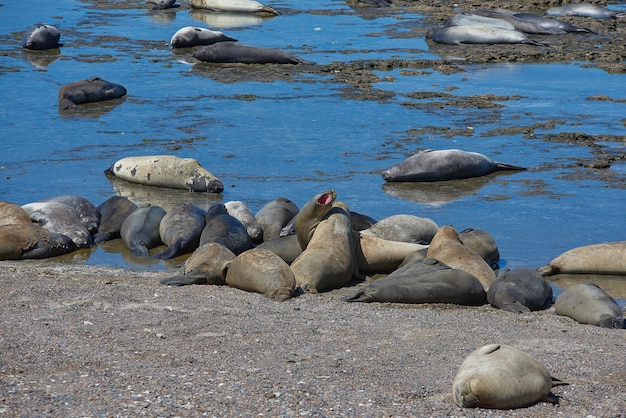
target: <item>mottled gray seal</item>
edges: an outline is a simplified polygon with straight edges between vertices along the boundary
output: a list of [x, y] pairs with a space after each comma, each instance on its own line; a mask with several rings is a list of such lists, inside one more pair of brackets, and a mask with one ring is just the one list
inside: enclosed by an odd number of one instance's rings
[[187, 48], [202, 45], [210, 45], [217, 42], [230, 41], [236, 42], [237, 40], [227, 36], [221, 32], [193, 26], [187, 26], [178, 30], [171, 38], [170, 43], [173, 48]]
[[493, 282], [489, 287], [487, 294], [487, 301], [494, 307], [508, 311], [517, 313], [521, 313], [539, 310], [549, 307], [552, 303], [553, 295], [552, 288], [546, 280], [533, 269], [521, 267], [512, 270], [508, 269], [504, 270]]
[[228, 214], [224, 204], [217, 203], [210, 206], [206, 212], [206, 222], [200, 238], [200, 246], [210, 242], [216, 242], [220, 243], [237, 255], [253, 247], [250, 237], [244, 225], [236, 218]]
[[425, 303], [449, 303], [463, 305], [482, 305], [486, 302], [483, 286], [473, 275], [463, 270], [453, 269], [434, 259], [428, 258], [408, 263], [385, 277], [380, 278], [360, 289], [345, 296], [342, 300], [357, 302], [371, 302], [376, 301], [418, 304]]
[[429, 150], [421, 151], [401, 162], [390, 167], [382, 173], [383, 179], [390, 182], [427, 182], [460, 179], [483, 176], [497, 171], [508, 170], [525, 170], [525, 168], [502, 163], [496, 162], [481, 154], [473, 152], [468, 152], [456, 149], [440, 150]]
[[489, 344], [474, 351], [463, 361], [455, 377], [452, 387], [452, 398], [459, 407], [470, 408], [511, 409], [523, 407], [542, 401], [558, 403], [558, 399], [551, 392], [552, 387], [564, 383], [552, 378], [546, 367], [530, 355], [516, 348], [502, 344]]
[[78, 249], [78, 248], [72, 239], [65, 235], [50, 231], [32, 222], [29, 224], [22, 224], [0, 225], [0, 260], [37, 259], [47, 258], [70, 253]]
[[104, 172], [127, 181], [157, 187], [164, 187], [187, 190], [197, 192], [219, 193], [223, 192], [223, 185], [220, 180], [199, 164], [197, 160], [190, 158], [183, 158], [171, 155], [158, 155], [154, 156], [140, 156], [126, 157], [117, 161]]
[[356, 259], [348, 206], [342, 202], [335, 202], [323, 220], [318, 223], [308, 244], [301, 254], [291, 263], [291, 268], [295, 276], [297, 285], [303, 290], [315, 293], [344, 286], [353, 278], [359, 276]]
[[316, 195], [304, 205], [297, 215], [295, 224], [296, 234], [301, 247], [304, 251], [312, 237], [315, 230], [321, 220], [324, 219], [331, 209], [337, 195], [334, 190], [329, 190]]
[[231, 63], [254, 64], [311, 64], [311, 62], [302, 59], [294, 55], [277, 48], [268, 48], [244, 45], [237, 42], [225, 41], [206, 46], [193, 52], [193, 57], [203, 62], [216, 63]]
[[259, 243], [263, 241], [263, 230], [259, 223], [252, 212], [247, 205], [240, 201], [227, 201], [224, 205], [228, 214], [239, 220], [245, 227], [251, 240], [255, 243]]
[[492, 235], [486, 231], [474, 228], [467, 228], [459, 233], [459, 238], [463, 245], [467, 246], [478, 254], [493, 268], [497, 268], [500, 259], [500, 255], [498, 247]]
[[60, 202], [70, 206], [76, 211], [88, 230], [92, 233], [96, 232], [99, 224], [100, 218], [97, 208], [90, 200], [78, 195], [62, 195], [43, 199], [42, 201]]
[[366, 235], [375, 236], [386, 240], [419, 243], [429, 243], [432, 239], [440, 227], [431, 219], [407, 214], [397, 214], [382, 219], [370, 227], [361, 231], [361, 235]]
[[598, 286], [592, 283], [582, 283], [568, 288], [561, 293], [557, 298], [555, 302], [555, 310], [557, 314], [567, 316], [580, 323], [595, 325], [600, 327], [624, 329], [624, 318], [622, 310], [613, 298]]
[[26, 32], [21, 40], [21, 44], [23, 48], [34, 50], [44, 50], [56, 48], [63, 46], [59, 42], [61, 34], [57, 27], [50, 25], [38, 23], [30, 27]]
[[551, 8], [546, 11], [544, 15], [551, 16], [577, 16], [597, 18], [603, 19], [608, 18], [622, 18], [626, 17], [626, 12], [611, 10], [594, 4], [586, 3], [573, 3], [564, 6]]
[[269, 6], [264, 5], [254, 0], [190, 0], [191, 7], [196, 8], [210, 10], [220, 12], [243, 13], [248, 13], [272, 15], [276, 15], [281, 14]]
[[443, 226], [439, 230], [431, 242], [426, 255], [430, 258], [434, 258], [439, 260], [450, 267], [464, 270], [474, 275], [483, 285], [487, 290], [496, 277], [493, 270], [481, 256], [467, 246], [463, 245], [456, 230], [451, 226]]
[[193, 252], [199, 245], [201, 235], [206, 223], [205, 217], [207, 212], [197, 206], [190, 203], [178, 203], [162, 218], [159, 229], [161, 240], [168, 248], [152, 256], [152, 258], [170, 259], [182, 254]]
[[279, 256], [268, 250], [255, 248], [238, 255], [236, 259], [228, 264], [226, 268], [225, 282], [229, 286], [244, 290], [263, 294], [270, 299], [276, 301], [285, 301], [293, 296], [296, 286], [296, 281], [293, 273], [289, 266]]
[[30, 219], [30, 215], [19, 205], [10, 202], [4, 201], [0, 201], [0, 226], [5, 225], [27, 225], [32, 224], [32, 220]]
[[79, 104], [102, 101], [120, 98], [126, 95], [127, 91], [122, 85], [113, 83], [96, 77], [91, 78], [67, 84], [61, 87], [58, 92], [59, 106], [60, 109], [77, 109]]
[[147, 0], [147, 4], [154, 5], [153, 8], [155, 10], [164, 10], [177, 7], [176, 2], [176, 0]]
[[299, 211], [298, 206], [287, 198], [279, 197], [265, 204], [255, 215], [255, 217], [263, 230], [263, 240], [266, 241], [279, 237], [282, 228], [286, 226], [294, 216], [296, 216]]
[[626, 275], [626, 241], [620, 241], [605, 243], [588, 245], [574, 248], [563, 253], [555, 258], [546, 265], [537, 269], [539, 273], [545, 277], [561, 273], [577, 273], [600, 274]]
[[125, 197], [118, 196], [114, 196], [101, 203], [97, 208], [100, 215], [100, 222], [98, 227], [98, 231], [93, 237], [95, 243], [100, 243], [121, 237], [120, 233], [123, 222], [137, 207], [137, 205]]
[[149, 250], [162, 244], [160, 236], [160, 224], [167, 211], [156, 205], [148, 205], [150, 206], [139, 207], [129, 214], [123, 222], [120, 229], [120, 234], [122, 239], [133, 255], [146, 257], [149, 256]]
[[447, 26], [429, 29], [426, 33], [427, 37], [438, 43], [453, 44], [527, 44], [541, 46], [548, 46], [547, 44], [530, 39], [521, 32], [497, 28], [492, 26], [475, 24], [477, 25]]
[[181, 286], [194, 284], [225, 285], [226, 267], [231, 261], [235, 260], [236, 255], [223, 245], [216, 242], [210, 242], [197, 248], [185, 262], [181, 269], [180, 273], [161, 280], [161, 284]]
[[71, 238], [78, 248], [85, 248], [91, 246], [93, 242], [91, 234], [77, 212], [71, 206], [58, 202], [35, 202], [21, 206], [29, 214], [32, 221], [37, 223], [44, 228], [50, 231], [65, 235]]

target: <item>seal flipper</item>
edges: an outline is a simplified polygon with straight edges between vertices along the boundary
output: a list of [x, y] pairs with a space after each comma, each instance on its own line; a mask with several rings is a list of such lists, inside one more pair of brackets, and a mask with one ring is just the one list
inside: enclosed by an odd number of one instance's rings
[[177, 275], [168, 277], [161, 280], [160, 283], [165, 285], [178, 286], [192, 285], [193, 284], [202, 285], [207, 284], [207, 277], [204, 275], [198, 275], [189, 274], [185, 275]]
[[341, 300], [349, 302], [368, 302], [374, 299], [371, 296], [365, 295], [365, 288], [362, 288], [341, 297]]
[[506, 171], [504, 170], [513, 171], [523, 171], [527, 170], [525, 167], [517, 166], [509, 164], [504, 163], [496, 162], [496, 171]]
[[179, 253], [180, 250], [182, 246], [182, 241], [178, 241], [161, 252], [154, 255], [150, 258], [157, 259], [155, 258], [166, 259], [170, 259], [175, 257], [180, 254]]

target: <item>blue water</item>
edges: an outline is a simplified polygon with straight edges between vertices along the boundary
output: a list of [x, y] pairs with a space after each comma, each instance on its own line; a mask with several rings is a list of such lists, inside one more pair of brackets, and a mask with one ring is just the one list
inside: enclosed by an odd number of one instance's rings
[[[397, 36], [424, 24], [423, 17], [400, 8], [389, 14], [369, 14], [349, 8], [343, 0], [273, 2], [283, 15], [268, 19], [227, 20], [181, 8], [174, 12], [152, 13], [140, 2], [108, 2], [113, 8], [103, 9], [96, 2], [67, 0], [50, 2], [28, 0], [0, 5], [0, 118], [2, 146], [0, 161], [0, 199], [22, 204], [60, 194], [80, 194], [98, 204], [116, 193], [166, 206], [184, 198], [205, 206], [215, 201], [242, 200], [255, 212], [267, 201], [283, 195], [300, 205], [322, 190], [334, 188], [351, 209], [379, 218], [402, 212], [429, 217], [441, 225], [452, 224], [459, 230], [470, 227], [488, 230], [497, 240], [505, 267], [539, 267], [570, 247], [624, 239], [626, 194], [623, 164], [614, 167], [615, 181], [608, 182], [590, 175], [594, 169], [581, 167], [576, 161], [593, 156], [590, 146], [543, 141], [542, 133], [577, 132], [592, 135], [625, 135], [624, 75], [612, 74], [581, 64], [526, 64], [462, 65], [465, 71], [448, 75], [429, 69], [373, 71], [378, 80], [371, 88], [389, 92], [388, 100], [355, 100], [350, 85], [334, 80], [338, 73], [286, 70], [290, 80], [279, 80], [257, 67], [237, 68], [238, 79], [226, 81], [219, 67], [194, 63], [190, 51], [172, 51], [167, 42], [183, 25], [209, 26], [247, 44], [280, 48], [321, 65], [372, 59], [437, 60], [422, 37]], [[445, 184], [403, 186], [384, 183], [379, 172], [424, 148], [456, 148], [483, 153], [495, 160], [528, 167], [528, 171]], [[149, 190], [110, 182], [102, 172], [115, 161], [125, 156], [167, 154], [194, 158], [225, 183], [223, 196], [193, 195], [185, 192]], [[57, 110], [57, 92], [61, 85], [94, 76], [125, 85], [129, 95], [99, 115], [65, 115]], [[36, 21], [60, 26], [64, 45], [58, 56], [27, 53], [18, 43], [24, 30]], [[74, 255], [75, 262], [156, 269], [171, 268], [177, 264], [134, 259], [113, 243]], [[448, 97], [414, 99], [414, 92], [449, 94], [459, 99], [480, 95], [517, 96], [515, 100], [495, 101], [503, 107], [482, 109], [451, 105]], [[495, 136], [489, 133], [495, 129], [521, 128], [536, 125], [533, 136], [517, 132]], [[623, 151], [624, 142], [605, 141], [604, 146]], [[590, 96], [609, 96], [616, 101], [590, 100]], [[437, 100], [439, 107], [425, 106]]]

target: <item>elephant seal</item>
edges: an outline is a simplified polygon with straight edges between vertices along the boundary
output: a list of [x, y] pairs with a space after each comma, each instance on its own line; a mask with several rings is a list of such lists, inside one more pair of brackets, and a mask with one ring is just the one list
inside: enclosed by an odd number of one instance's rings
[[118, 196], [114, 196], [97, 206], [97, 210], [100, 215], [100, 221], [97, 232], [93, 237], [96, 244], [122, 237], [121, 236], [121, 227], [124, 221], [138, 206], [125, 197]]
[[315, 293], [330, 289], [339, 288], [346, 284], [354, 277], [359, 277], [348, 207], [344, 202], [334, 202], [331, 209], [314, 230], [311, 240], [303, 251], [294, 261], [291, 266], [297, 285], [304, 291]]
[[547, 44], [530, 39], [522, 33], [514, 30], [508, 30], [482, 24], [475, 25], [449, 26], [428, 29], [426, 36], [436, 42], [440, 43], [460, 45], [461, 44], [528, 44], [540, 46], [548, 46]]
[[41, 226], [50, 231], [65, 235], [71, 238], [78, 248], [86, 248], [91, 246], [93, 242], [91, 234], [81, 219], [79, 215], [71, 206], [57, 202], [35, 202], [21, 206], [29, 214], [32, 221], [37, 223]]
[[263, 240], [263, 230], [251, 210], [241, 201], [229, 201], [224, 204], [227, 213], [240, 221], [245, 227], [252, 242], [257, 243], [261, 243]]
[[171, 155], [159, 155], [155, 156], [138, 156], [122, 158], [104, 172], [130, 182], [153, 186], [187, 190], [195, 192], [222, 193], [224, 187], [220, 180], [200, 165], [197, 160], [190, 158], [182, 158]]
[[202, 62], [217, 63], [231, 63], [254, 64], [312, 64], [312, 63], [280, 49], [259, 47], [244, 45], [237, 42], [225, 41], [206, 46], [194, 52], [192, 56]]
[[462, 244], [477, 252], [492, 268], [497, 268], [500, 258], [499, 249], [492, 235], [486, 231], [480, 229], [468, 228], [458, 233]]
[[21, 46], [26, 49], [35, 50], [44, 50], [58, 48], [64, 45], [59, 42], [61, 34], [58, 28], [54, 26], [45, 24], [37, 23], [29, 28], [24, 35], [21, 41]]
[[0, 226], [5, 225], [28, 225], [32, 224], [32, 221], [28, 212], [27, 212], [19, 205], [10, 202], [4, 201], [0, 201]]
[[147, 0], [147, 3], [153, 5], [153, 10], [164, 10], [177, 7], [176, 2], [176, 0]]
[[298, 206], [287, 198], [280, 197], [265, 204], [255, 215], [257, 221], [263, 230], [263, 240], [266, 241], [279, 237], [282, 229], [284, 227], [296, 216], [299, 211]]
[[272, 251], [278, 255], [286, 262], [291, 265], [296, 258], [302, 253], [302, 248], [301, 248], [296, 235], [285, 236], [276, 238], [265, 241], [256, 246], [256, 248], [263, 248]]
[[512, 270], [507, 269], [498, 276], [489, 287], [487, 294], [487, 301], [494, 307], [504, 310], [516, 313], [522, 313], [540, 310], [548, 307], [552, 304], [553, 296], [552, 288], [546, 280], [533, 269], [521, 267]]
[[573, 248], [561, 254], [548, 263], [548, 264], [537, 269], [540, 274], [545, 277], [562, 273], [610, 274], [613, 275], [626, 275], [626, 241], [620, 241], [598, 244], [594, 244]]
[[236, 255], [223, 245], [216, 242], [210, 242], [197, 248], [185, 262], [182, 267], [180, 273], [161, 280], [160, 284], [180, 286], [194, 284], [225, 285], [226, 267], [229, 263], [235, 260]]
[[242, 13], [249, 13], [265, 15], [277, 15], [281, 14], [271, 7], [262, 4], [253, 0], [190, 0], [190, 4], [192, 8], [205, 9], [219, 12]]
[[538, 16], [534, 17], [530, 14], [526, 15], [522, 14], [517, 14], [509, 10], [503, 9], [479, 9], [474, 11], [474, 13], [482, 16], [504, 20], [513, 25], [515, 30], [529, 34], [536, 34], [551, 35], [566, 34], [567, 32], [556, 27], [557, 25], [551, 24], [551, 22], [547, 22], [549, 19]]
[[332, 208], [332, 205], [335, 200], [337, 195], [334, 190], [328, 190], [318, 194], [308, 201], [302, 208], [297, 215], [295, 223], [296, 235], [302, 249], [306, 248], [313, 235], [316, 228], [321, 220], [325, 218]]
[[594, 4], [584, 3], [574, 3], [563, 6], [550, 8], [544, 14], [550, 16], [577, 16], [597, 18], [601, 19], [612, 18], [622, 18], [626, 17], [626, 12], [622, 12], [608, 9]]
[[149, 250], [162, 244], [159, 230], [161, 221], [166, 214], [165, 210], [156, 204], [137, 208], [124, 219], [120, 229], [120, 236], [133, 255], [146, 257], [149, 256]]
[[361, 235], [366, 235], [375, 236], [386, 240], [419, 243], [429, 243], [440, 227], [430, 219], [407, 214], [397, 214], [382, 219], [370, 227], [361, 231]]
[[102, 101], [120, 98], [127, 94], [127, 90], [121, 85], [106, 81], [97, 77], [92, 77], [87, 79], [67, 84], [61, 87], [58, 92], [59, 106], [60, 109], [77, 109], [79, 104]]
[[236, 218], [228, 214], [224, 204], [218, 203], [208, 208], [206, 215], [206, 221], [200, 237], [200, 246], [210, 242], [218, 242], [225, 246], [236, 255], [237, 255], [253, 247], [250, 237], [244, 225]]
[[449, 18], [444, 21], [443, 26], [455, 26], [478, 25], [484, 25], [507, 30], [515, 30], [515, 27], [510, 23], [503, 19], [494, 17], [483, 16], [479, 14], [468, 12], [462, 12]]
[[244, 252], [226, 266], [225, 282], [229, 286], [244, 290], [263, 294], [270, 299], [276, 301], [284, 301], [292, 297], [296, 288], [296, 281], [294, 275], [288, 264], [271, 251], [263, 249], [255, 248]]
[[56, 202], [63, 203], [73, 208], [78, 214], [80, 218], [91, 233], [96, 233], [99, 224], [100, 218], [97, 208], [94, 204], [84, 197], [77, 195], [62, 195], [43, 199], [42, 202]]
[[487, 262], [478, 254], [467, 246], [463, 245], [456, 230], [451, 226], [443, 226], [439, 230], [431, 242], [427, 254], [428, 258], [434, 258], [453, 268], [461, 269], [467, 271], [475, 276], [483, 285], [487, 290], [496, 277], [494, 272]]
[[161, 221], [159, 229], [161, 240], [168, 248], [152, 256], [152, 258], [169, 259], [182, 254], [193, 252], [199, 245], [201, 235], [206, 223], [205, 217], [207, 212], [192, 203], [177, 203], [172, 209], [168, 211]]
[[358, 269], [360, 273], [369, 275], [389, 273], [397, 269], [408, 256], [416, 252], [427, 250], [429, 246], [421, 244], [403, 242], [386, 240], [381, 238], [362, 234], [353, 230], [353, 239]]
[[171, 38], [170, 43], [173, 48], [187, 48], [202, 45], [210, 45], [218, 42], [229, 41], [237, 42], [238, 41], [225, 35], [221, 32], [193, 26], [187, 26], [178, 30]]
[[[353, 211], [350, 211], [351, 226], [354, 231], [361, 231], [371, 227], [378, 222], [377, 220], [368, 215]], [[295, 234], [295, 229], [294, 232]]]
[[368, 285], [342, 298], [344, 300], [354, 302], [389, 302], [419, 304], [426, 303], [449, 303], [463, 305], [483, 305], [486, 300], [485, 291], [481, 283], [471, 274], [463, 270], [453, 269], [434, 259], [428, 258], [419, 260], [407, 264], [385, 277], [380, 278]]
[[624, 328], [624, 318], [622, 310], [613, 298], [606, 293], [603, 289], [593, 283], [582, 283], [568, 288], [561, 293], [557, 298], [555, 302], [555, 310], [557, 314], [569, 317], [580, 323], [595, 325], [600, 327], [622, 329]]
[[515, 409], [533, 404], [539, 401], [558, 403], [558, 398], [550, 393], [553, 386], [567, 384], [551, 377], [546, 367], [530, 355], [514, 347], [502, 344], [488, 344], [474, 351], [463, 361], [455, 377], [452, 387], [452, 398], [457, 405], [464, 408]]
[[547, 18], [531, 13], [515, 13], [513, 17], [524, 21], [528, 21], [541, 28], [554, 34], [569, 33], [589, 33], [596, 34], [596, 32], [590, 29], [582, 27], [578, 27], [566, 22], [555, 19]]
[[473, 152], [468, 152], [456, 149], [440, 150], [428, 150], [421, 151], [398, 164], [393, 165], [382, 173], [383, 179], [389, 182], [426, 182], [452, 180], [483, 176], [497, 171], [508, 170], [525, 170], [525, 168], [502, 163], [496, 162], [481, 154]]
[[41, 259], [70, 253], [78, 249], [73, 240], [69, 237], [60, 233], [52, 232], [36, 224], [29, 221], [29, 224], [22, 224], [0, 225], [0, 260]]

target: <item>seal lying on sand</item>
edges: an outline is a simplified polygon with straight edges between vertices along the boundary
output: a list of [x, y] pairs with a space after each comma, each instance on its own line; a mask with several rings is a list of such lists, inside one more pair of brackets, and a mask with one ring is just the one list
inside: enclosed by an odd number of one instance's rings
[[59, 42], [61, 34], [58, 28], [54, 26], [38, 23], [29, 28], [22, 38], [21, 43], [23, 48], [34, 50], [44, 50], [56, 48], [63, 46]]
[[35, 202], [21, 206], [29, 214], [32, 221], [37, 223], [44, 228], [50, 231], [65, 235], [71, 238], [78, 248], [85, 248], [91, 246], [93, 242], [91, 234], [77, 212], [71, 206], [58, 202]]
[[567, 316], [582, 324], [590, 324], [606, 328], [611, 328], [624, 329], [624, 319], [622, 310], [612, 297], [598, 286], [592, 283], [583, 283], [571, 287], [567, 289], [557, 297], [555, 304], [555, 310], [557, 314]]
[[34, 223], [22, 224], [0, 225], [0, 260], [37, 259], [41, 259], [60, 255], [67, 254], [78, 249], [73, 240], [68, 236], [50, 231]]
[[529, 268], [517, 268], [512, 270], [507, 269], [499, 275], [489, 287], [487, 294], [487, 301], [493, 306], [508, 311], [518, 313], [528, 312], [543, 309], [551, 305], [553, 296], [552, 288], [546, 280], [534, 270]]
[[508, 170], [525, 170], [525, 168], [502, 163], [496, 162], [481, 154], [473, 152], [468, 152], [456, 149], [440, 150], [429, 150], [421, 151], [401, 162], [390, 167], [382, 173], [383, 179], [390, 182], [427, 182], [460, 179], [483, 176], [497, 171]]
[[221, 244], [215, 242], [211, 242], [197, 248], [185, 262], [181, 269], [180, 273], [161, 280], [161, 284], [181, 286], [195, 284], [225, 285], [226, 266], [232, 261], [236, 259], [236, 255]]
[[187, 26], [178, 30], [172, 37], [170, 43], [173, 48], [187, 48], [202, 45], [210, 45], [218, 42], [229, 41], [237, 42], [237, 40], [229, 37], [218, 31], [214, 31], [204, 28], [191, 26]]
[[242, 13], [249, 13], [271, 15], [281, 14], [272, 8], [273, 7], [266, 6], [254, 0], [190, 0], [190, 7], [221, 12]]
[[481, 283], [471, 274], [463, 270], [453, 269], [434, 259], [427, 258], [408, 263], [385, 277], [380, 278], [368, 285], [342, 298], [343, 300], [355, 302], [371, 302], [375, 301], [419, 304], [424, 303], [450, 303], [462, 305], [483, 305], [486, 301], [485, 292]]
[[626, 12], [611, 10], [594, 4], [586, 3], [573, 3], [564, 6], [551, 8], [546, 11], [544, 15], [551, 16], [577, 16], [597, 18], [601, 19], [610, 18], [622, 18], [626, 17]]
[[235, 42], [225, 41], [227, 42], [220, 42], [201, 48], [193, 53], [193, 57], [203, 62], [216, 63], [231, 63], [254, 64], [312, 64], [312, 62], [307, 61], [279, 49], [273, 48], [267, 48], [245, 45]]
[[87, 79], [67, 84], [61, 87], [58, 92], [59, 106], [60, 109], [77, 109], [79, 104], [115, 99], [125, 96], [127, 92], [125, 88], [121, 85], [106, 81], [97, 77]]
[[474, 351], [463, 361], [454, 380], [452, 388], [452, 396], [454, 401], [458, 406], [468, 408], [513, 409], [527, 406], [539, 401], [558, 403], [558, 398], [551, 394], [552, 386], [567, 384], [551, 377], [549, 372], [544, 365], [528, 354], [516, 348], [501, 344], [489, 344]]
[[206, 216], [206, 223], [200, 238], [200, 246], [210, 242], [218, 242], [225, 246], [236, 255], [237, 255], [253, 247], [250, 237], [244, 225], [239, 220], [228, 213], [224, 204], [216, 203], [207, 209]]
[[32, 221], [28, 212], [27, 212], [20, 206], [16, 204], [10, 202], [4, 201], [0, 201], [0, 226], [5, 225], [28, 225], [32, 224]]
[[367, 229], [360, 231], [362, 235], [366, 235], [375, 236], [387, 240], [408, 242], [421, 243], [429, 243], [440, 227], [434, 221], [430, 219], [407, 214], [397, 214], [382, 219]]
[[538, 272], [545, 277], [562, 273], [578, 273], [597, 274], [626, 275], [626, 241], [619, 241], [606, 243], [587, 245], [571, 249], [554, 258], [550, 263], [537, 269]]
[[158, 155], [156, 156], [136, 156], [123, 158], [114, 163], [105, 173], [135, 183], [158, 187], [166, 187], [197, 192], [222, 193], [224, 187], [220, 180], [200, 165], [197, 160], [190, 158], [182, 158], [171, 155]]

